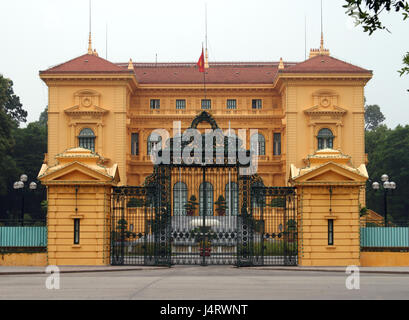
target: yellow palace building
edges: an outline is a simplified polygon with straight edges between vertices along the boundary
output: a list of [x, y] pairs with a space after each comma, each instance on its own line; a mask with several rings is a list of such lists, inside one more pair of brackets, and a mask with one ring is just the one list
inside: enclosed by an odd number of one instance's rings
[[[116, 251], [120, 252], [119, 264], [126, 264], [138, 248], [143, 248], [144, 264], [162, 261], [154, 258], [168, 256], [171, 262], [177, 254], [188, 263], [206, 264], [206, 258], [219, 257], [217, 263], [233, 263], [241, 257], [252, 264], [269, 261], [273, 264], [286, 264], [290, 250], [298, 265], [359, 265], [359, 205], [363, 205], [362, 188], [366, 180], [364, 140], [364, 89], [373, 72], [332, 57], [321, 41], [320, 49], [312, 49], [307, 60], [299, 62], [206, 62], [205, 75], [199, 71], [196, 63], [140, 63], [136, 62], [114, 63], [102, 58], [90, 46], [87, 54], [40, 72], [40, 77], [49, 87], [48, 120], [48, 153], [39, 175], [40, 180], [48, 186], [48, 264], [111, 264]], [[215, 123], [219, 129], [246, 130], [246, 146], [250, 146], [251, 130], [257, 129], [259, 162], [256, 181], [267, 188], [261, 193], [265, 200], [255, 200], [246, 193], [246, 184], [232, 171], [214, 171], [220, 182], [220, 189], [205, 179], [191, 185], [184, 184], [180, 170], [169, 173], [174, 179], [166, 196], [160, 200], [160, 211], [170, 213], [167, 221], [147, 205], [147, 190], [132, 191], [131, 187], [145, 187], [154, 170], [149, 154], [158, 142], [151, 137], [154, 129], [164, 128], [172, 135], [176, 121], [181, 123], [181, 132], [193, 126], [201, 130]], [[191, 214], [196, 220], [188, 222], [187, 201], [195, 194], [199, 209]], [[145, 221], [139, 224], [126, 216], [145, 207]], [[144, 198], [143, 205], [130, 206], [129, 195]], [[155, 229], [154, 219], [168, 225], [168, 229]], [[227, 200], [226, 211], [216, 200]], [[122, 213], [122, 220], [113, 218], [116, 210]], [[119, 194], [124, 195], [122, 206], [117, 204]], [[152, 243], [152, 250], [147, 249], [146, 242]], [[196, 231], [208, 238], [198, 238]]]
[[358, 166], [365, 162], [364, 141], [364, 87], [372, 76], [372, 72], [331, 57], [327, 49], [311, 50], [309, 59], [302, 62], [220, 62], [210, 63], [206, 71], [206, 100], [204, 96], [203, 74], [199, 72], [195, 63], [112, 63], [100, 57], [94, 51], [39, 73], [49, 89], [49, 104], [48, 165], [54, 165], [56, 155], [69, 148], [82, 147], [88, 148], [102, 156], [106, 165], [118, 164], [122, 185], [141, 185], [153, 169], [149, 154], [150, 147], [149, 138], [154, 129], [163, 128], [172, 133], [174, 121], [181, 121], [182, 131], [188, 128], [196, 115], [204, 110], [210, 113], [222, 129], [251, 129], [258, 129], [260, 145], [259, 172], [266, 185], [285, 186], [289, 178], [291, 164], [301, 167], [305, 166], [307, 157], [319, 149], [333, 148], [351, 156], [352, 166]]

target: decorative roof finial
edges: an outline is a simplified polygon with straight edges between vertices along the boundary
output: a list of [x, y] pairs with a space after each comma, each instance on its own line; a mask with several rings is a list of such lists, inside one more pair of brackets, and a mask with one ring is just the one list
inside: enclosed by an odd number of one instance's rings
[[278, 68], [279, 70], [283, 70], [285, 68], [283, 60], [283, 59], [281, 56]]
[[93, 55], [92, 44], [91, 27], [91, 0], [89, 0], [89, 34], [88, 53], [89, 55]]
[[91, 55], [93, 54], [92, 43], [91, 31], [89, 34], [88, 49], [88, 54]]
[[132, 59], [130, 59], [129, 62], [128, 66], [128, 70], [134, 70], [134, 67]]
[[311, 49], [309, 58], [311, 58], [320, 55], [324, 55], [328, 56], [330, 55], [330, 51], [324, 47], [324, 40], [323, 21], [323, 9], [322, 0], [321, 1], [321, 35], [320, 48], [318, 49]]

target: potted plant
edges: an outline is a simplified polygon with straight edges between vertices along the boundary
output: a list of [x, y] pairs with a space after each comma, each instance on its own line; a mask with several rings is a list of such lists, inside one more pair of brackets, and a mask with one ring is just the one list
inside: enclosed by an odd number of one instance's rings
[[193, 194], [185, 205], [186, 212], [187, 216], [194, 216], [198, 205], [198, 203], [196, 198]]
[[219, 217], [220, 216], [224, 216], [226, 213], [226, 208], [227, 208], [225, 199], [224, 199], [223, 195], [220, 195], [218, 199], [215, 203], [216, 207], [216, 211]]

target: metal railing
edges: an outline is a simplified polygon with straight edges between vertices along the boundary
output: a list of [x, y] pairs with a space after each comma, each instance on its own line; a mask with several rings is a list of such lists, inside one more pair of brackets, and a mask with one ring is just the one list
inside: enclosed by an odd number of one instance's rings
[[0, 252], [42, 252], [46, 251], [47, 245], [47, 228], [45, 220], [27, 220], [23, 221], [15, 220], [0, 220]]
[[389, 221], [386, 227], [382, 218], [377, 220], [361, 220], [361, 228], [360, 237], [361, 249], [364, 251], [409, 251], [409, 221]]

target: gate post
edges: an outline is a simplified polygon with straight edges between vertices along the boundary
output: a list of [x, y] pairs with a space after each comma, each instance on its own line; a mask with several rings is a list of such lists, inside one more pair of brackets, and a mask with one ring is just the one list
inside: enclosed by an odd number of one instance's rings
[[291, 164], [291, 172], [290, 183], [297, 188], [298, 202], [298, 229], [299, 238], [298, 263], [302, 266], [341, 266], [360, 265], [360, 217], [359, 213], [360, 203], [359, 195], [368, 177], [364, 163], [358, 168], [353, 168], [350, 164], [350, 157], [342, 154], [338, 151], [329, 149], [319, 151], [314, 155], [308, 157], [309, 167], [299, 169]]
[[38, 178], [47, 188], [48, 212], [47, 216], [48, 236], [48, 265], [108, 265], [110, 261], [110, 228], [111, 190], [119, 181], [118, 168], [116, 164], [109, 168], [105, 167], [101, 164], [102, 158], [89, 150], [81, 148], [74, 148], [56, 156], [57, 164], [51, 167], [44, 163]]

